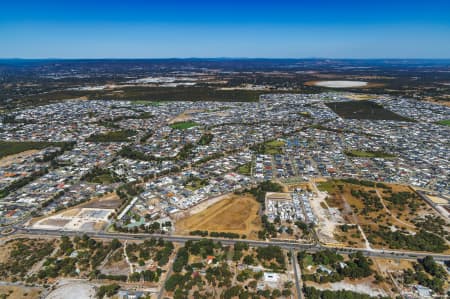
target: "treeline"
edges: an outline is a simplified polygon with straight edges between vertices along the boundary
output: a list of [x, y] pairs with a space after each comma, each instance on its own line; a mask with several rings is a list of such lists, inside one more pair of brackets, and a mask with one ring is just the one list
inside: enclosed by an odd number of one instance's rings
[[86, 138], [87, 143], [88, 142], [98, 142], [96, 143], [105, 142], [125, 142], [129, 141], [129, 137], [135, 136], [137, 132], [135, 130], [131, 130], [127, 129], [128, 130], [123, 130], [113, 131], [105, 133], [93, 134]]
[[375, 186], [375, 182], [370, 181], [366, 180], [360, 180], [353, 178], [344, 178], [346, 179], [341, 179], [341, 181], [347, 183], [351, 184], [364, 186], [369, 187], [373, 187]]
[[393, 249], [403, 249], [415, 251], [442, 252], [448, 249], [448, 246], [443, 238], [433, 233], [428, 232], [422, 229], [414, 235], [408, 234], [398, 230], [393, 232], [389, 227], [380, 225], [379, 230], [375, 231], [368, 226], [364, 228], [368, 235], [369, 242], [376, 244], [375, 238], [378, 237], [381, 241], [377, 244], [386, 245]]
[[360, 180], [353, 178], [344, 178], [339, 180], [339, 181], [346, 183], [363, 186], [368, 187], [375, 187], [390, 190], [392, 190], [392, 187], [389, 186], [384, 183], [380, 182], [375, 182], [367, 180]]
[[237, 239], [241, 238], [244, 239], [246, 238], [246, 235], [241, 235], [236, 233], [226, 232], [209, 232], [206, 230], [195, 230], [188, 233], [191, 235], [206, 237], [206, 236], [222, 238]]
[[165, 157], [154, 157], [156, 156], [146, 154], [140, 151], [134, 149], [130, 146], [124, 146], [118, 153], [120, 156], [134, 160], [145, 161], [150, 162], [155, 161], [159, 162], [160, 161], [164, 161], [171, 160], [171, 158]]
[[173, 224], [169, 221], [165, 221], [167, 222], [160, 224], [159, 222], [155, 221], [148, 225], [142, 224], [138, 226], [130, 227], [125, 227], [129, 223], [125, 222], [122, 227], [122, 225], [115, 223], [113, 225], [113, 229], [116, 231], [120, 232], [137, 233], [147, 233], [152, 234], [156, 233], [163, 234], [165, 233], [164, 227], [171, 227], [172, 225]]
[[264, 215], [261, 217], [263, 230], [258, 231], [258, 238], [260, 239], [264, 239], [277, 236], [277, 230], [274, 224], [269, 221], [267, 215]]
[[139, 272], [133, 272], [129, 277], [129, 281], [132, 282], [138, 282], [142, 281], [147, 282], [158, 282], [160, 278], [162, 271], [159, 267], [155, 271], [147, 270], [146, 270]]
[[188, 264], [189, 254], [188, 249], [184, 247], [182, 247], [178, 252], [173, 264], [173, 271], [176, 272], [181, 272], [182, 269]]
[[282, 186], [277, 183], [276, 183], [269, 181], [263, 181], [257, 186], [248, 190], [243, 191], [246, 192], [251, 193], [262, 206], [263, 209], [265, 209], [265, 198], [266, 192], [282, 192], [283, 190]]
[[117, 188], [116, 193], [118, 196], [122, 201], [121, 206], [117, 209], [116, 210], [117, 214], [118, 214], [131, 202], [133, 198], [143, 192], [143, 187], [139, 186], [135, 183], [131, 182], [131, 183], [124, 184]]

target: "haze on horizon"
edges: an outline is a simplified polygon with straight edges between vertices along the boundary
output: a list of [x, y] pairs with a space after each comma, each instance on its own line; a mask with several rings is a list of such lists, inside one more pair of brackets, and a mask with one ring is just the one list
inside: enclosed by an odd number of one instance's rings
[[164, 1], [85, 1], [19, 1], [0, 3], [0, 58], [138, 58], [203, 57], [303, 58], [314, 57], [339, 58], [450, 58], [450, 2], [442, 0], [430, 1], [407, 0], [391, 1], [382, 0], [372, 4], [365, 1], [290, 1], [180, 1], [176, 0]]

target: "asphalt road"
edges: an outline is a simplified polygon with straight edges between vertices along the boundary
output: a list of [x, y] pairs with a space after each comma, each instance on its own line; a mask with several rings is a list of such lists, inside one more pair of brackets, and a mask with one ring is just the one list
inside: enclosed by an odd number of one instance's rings
[[[273, 245], [281, 247], [288, 250], [304, 250], [310, 252], [315, 252], [327, 249], [335, 250], [342, 254], [348, 254], [357, 252], [361, 252], [366, 256], [399, 259], [415, 259], [422, 258], [426, 256], [431, 256], [436, 260], [444, 261], [450, 259], [450, 255], [434, 253], [417, 252], [373, 249], [336, 247], [329, 247], [318, 244], [304, 244], [293, 241], [274, 240], [268, 241], [262, 241], [242, 239], [208, 238], [215, 241], [219, 241], [225, 245], [231, 245], [237, 242], [243, 242], [253, 246], [266, 246]], [[86, 232], [87, 236], [100, 239], [114, 239], [136, 241], [144, 240], [150, 238], [161, 238], [165, 240], [179, 243], [183, 243], [190, 240], [200, 240], [204, 237], [194, 236], [186, 236], [155, 234], [136, 234], [116, 233], [94, 232]], [[69, 236], [81, 236], [84, 232], [72, 231], [45, 230], [43, 229], [18, 229], [14, 232], [17, 234], [48, 237], [49, 236], [59, 237], [64, 235]]]
[[295, 282], [297, 293], [300, 299], [303, 299], [303, 295], [301, 283], [301, 276], [297, 259], [296, 252], [295, 252], [291, 249], [290, 254], [291, 252], [291, 258], [292, 266], [294, 270], [295, 280]]

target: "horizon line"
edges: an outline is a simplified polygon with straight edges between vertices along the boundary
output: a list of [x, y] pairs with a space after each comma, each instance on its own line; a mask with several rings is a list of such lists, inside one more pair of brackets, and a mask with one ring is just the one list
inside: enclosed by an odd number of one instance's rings
[[357, 57], [340, 57], [342, 58], [334, 57], [255, 57], [235, 56], [199, 57], [194, 56], [192, 57], [71, 57], [38, 57], [34, 58], [16, 57], [0, 57], [0, 60], [158, 60], [187, 60], [191, 59], [200, 60], [214, 59], [231, 60], [300, 60], [450, 60], [450, 57], [432, 58], [424, 57], [370, 57], [365, 58]]

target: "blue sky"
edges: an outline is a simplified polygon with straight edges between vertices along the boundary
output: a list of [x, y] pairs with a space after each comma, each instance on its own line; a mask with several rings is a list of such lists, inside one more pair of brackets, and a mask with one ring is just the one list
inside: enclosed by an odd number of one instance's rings
[[60, 0], [10, 1], [6, 0], [0, 3], [0, 57], [5, 58], [149, 58], [172, 57], [258, 57], [299, 58], [321, 57], [336, 58], [450, 58], [450, 0], [438, 0], [418, 1], [413, 0], [335, 1], [320, 0], [312, 1], [263, 1], [174, 1], [141, 1], [133, 0], [113, 1]]

